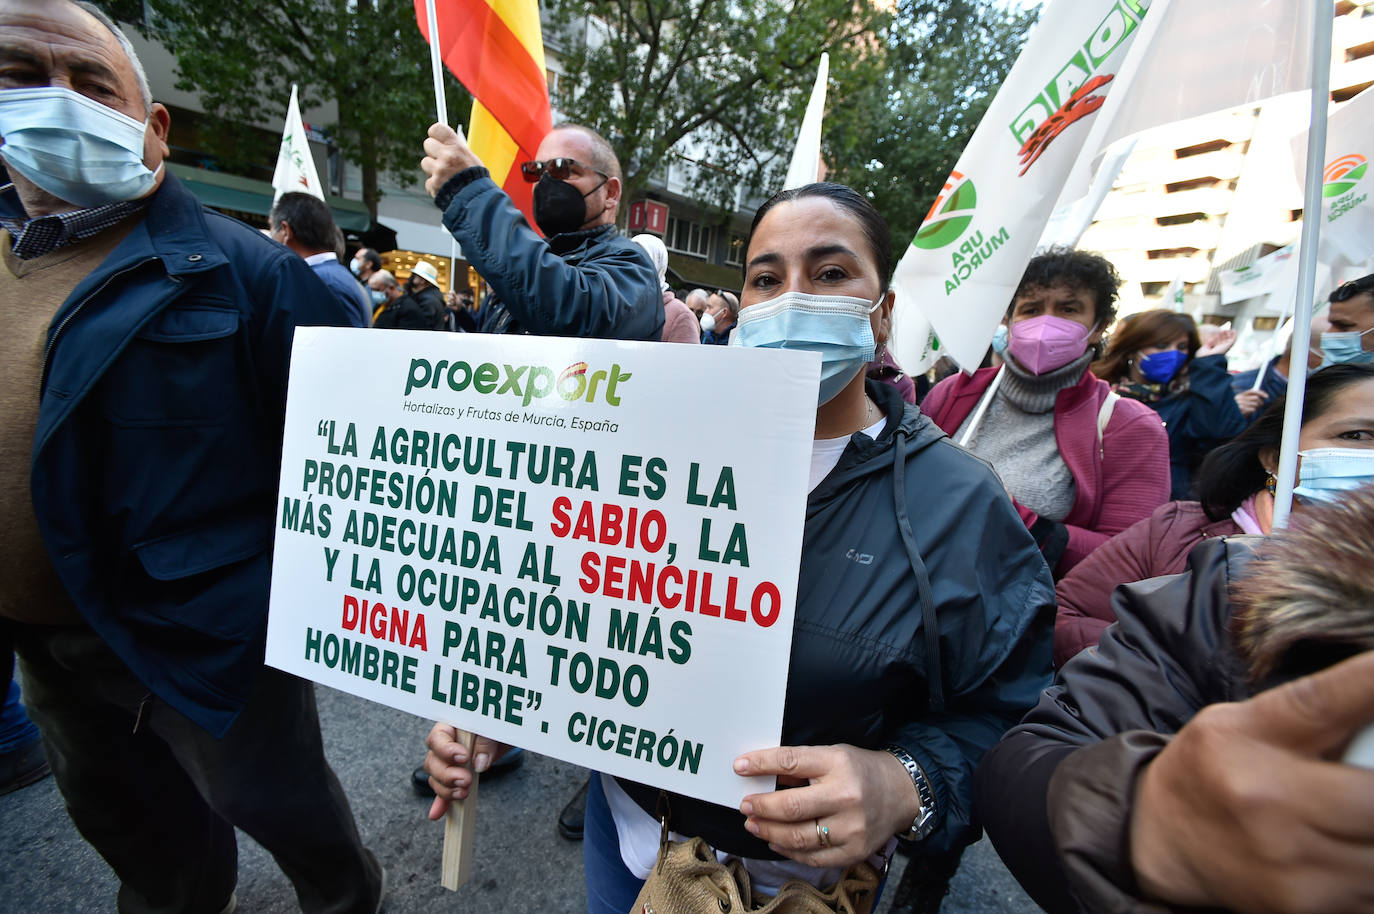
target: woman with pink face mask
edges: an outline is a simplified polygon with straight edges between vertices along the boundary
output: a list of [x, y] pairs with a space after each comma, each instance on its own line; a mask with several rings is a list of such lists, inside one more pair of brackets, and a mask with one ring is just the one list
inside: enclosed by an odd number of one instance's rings
[[1004, 365], [949, 377], [933, 388], [921, 407], [954, 441], [993, 464], [1057, 579], [1098, 546], [1147, 515], [1170, 498], [1169, 440], [1157, 414], [1142, 403], [1119, 397], [1089, 371], [1105, 328], [1114, 318], [1119, 277], [1110, 263], [1098, 255], [1055, 247], [1031, 259], [1007, 311], [1009, 338]]

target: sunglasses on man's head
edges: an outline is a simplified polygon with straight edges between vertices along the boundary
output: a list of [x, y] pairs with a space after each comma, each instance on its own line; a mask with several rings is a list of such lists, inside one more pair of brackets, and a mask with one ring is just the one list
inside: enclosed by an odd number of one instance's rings
[[1362, 293], [1374, 291], [1374, 276], [1368, 276], [1344, 283], [1331, 294], [1330, 299], [1332, 303], [1342, 302]]
[[574, 173], [574, 169], [584, 169], [595, 173], [605, 179], [609, 178], [608, 174], [570, 157], [558, 157], [543, 161], [528, 161], [521, 164], [521, 172], [526, 182], [533, 183], [538, 182], [543, 174], [547, 174], [552, 178], [562, 181], [568, 180]]

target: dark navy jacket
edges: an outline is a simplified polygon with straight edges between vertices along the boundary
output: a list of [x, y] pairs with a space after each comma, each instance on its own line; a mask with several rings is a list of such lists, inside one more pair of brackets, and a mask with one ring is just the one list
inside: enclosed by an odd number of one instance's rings
[[136, 227], [99, 267], [81, 281], [55, 317], [50, 331], [32, 459], [31, 487], [40, 530], [57, 572], [85, 619], [154, 694], [215, 735], [224, 734], [249, 694], [263, 661], [270, 558], [290, 347], [296, 325], [348, 325], [348, 316], [303, 260], [244, 224], [205, 209], [168, 174]]
[[[869, 380], [865, 390], [886, 412], [889, 422], [876, 440], [855, 434], [833, 471], [809, 494], [782, 734], [783, 745], [851, 745], [876, 751], [892, 743], [906, 749], [929, 775], [935, 795], [940, 824], [914, 852], [927, 855], [970, 844], [980, 834], [972, 813], [972, 776], [982, 756], [1037, 700], [1050, 681], [1055, 597], [1050, 572], [1001, 483], [988, 465], [959, 448], [890, 385]], [[746, 832], [739, 811], [671, 794], [671, 827], [682, 834], [702, 837], [714, 848], [749, 857], [778, 859], [763, 842]], [[625, 791], [652, 816], [659, 791], [620, 779]]]
[[455, 175], [441, 189], [434, 202], [444, 211], [443, 222], [462, 247], [463, 255], [490, 285], [495, 295], [485, 303], [482, 332], [515, 333], [591, 338], [660, 341], [665, 317], [660, 283], [648, 254], [609, 225], [554, 236], [546, 241], [533, 231], [506, 194], [489, 177], [486, 168], [474, 167]]
[[[1286, 396], [1288, 382], [1287, 377], [1278, 373], [1277, 368], [1279, 357], [1273, 357], [1264, 369], [1264, 375], [1260, 388], [1268, 397], [1260, 408], [1246, 418], [1247, 425], [1260, 417], [1278, 398]], [[1260, 369], [1256, 368], [1230, 376], [1232, 389], [1236, 394], [1251, 390]]]
[[1157, 411], [1165, 425], [1169, 440], [1172, 486], [1170, 500], [1187, 500], [1192, 498], [1192, 475], [1208, 453], [1244, 430], [1247, 423], [1235, 402], [1224, 354], [1191, 359], [1188, 365], [1188, 386], [1177, 393], [1148, 404]]
[[311, 266], [316, 275], [340, 301], [347, 311], [351, 326], [363, 328], [371, 325], [372, 306], [369, 297], [351, 271], [336, 260], [326, 260]]

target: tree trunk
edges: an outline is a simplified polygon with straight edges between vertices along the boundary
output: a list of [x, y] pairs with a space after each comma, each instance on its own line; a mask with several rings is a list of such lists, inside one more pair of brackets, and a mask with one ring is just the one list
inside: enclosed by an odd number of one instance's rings
[[375, 164], [376, 158], [376, 138], [364, 132], [360, 136], [361, 160], [359, 164], [362, 182], [362, 199], [369, 212], [371, 220], [375, 223], [378, 218], [378, 206], [379, 200], [377, 168]]

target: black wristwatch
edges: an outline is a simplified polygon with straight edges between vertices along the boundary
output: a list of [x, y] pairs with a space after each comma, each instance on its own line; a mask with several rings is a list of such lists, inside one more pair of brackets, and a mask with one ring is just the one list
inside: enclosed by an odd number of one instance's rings
[[900, 839], [911, 841], [919, 841], [929, 836], [936, 826], [936, 803], [932, 787], [923, 769], [907, 751], [897, 745], [889, 745], [884, 749], [896, 758], [906, 769], [918, 794], [921, 806], [909, 829], [896, 835]]

